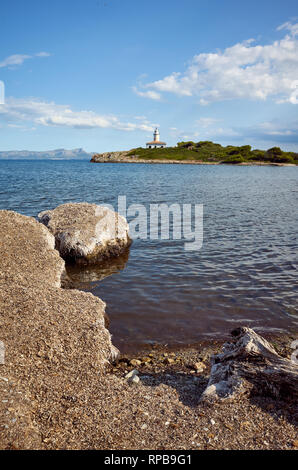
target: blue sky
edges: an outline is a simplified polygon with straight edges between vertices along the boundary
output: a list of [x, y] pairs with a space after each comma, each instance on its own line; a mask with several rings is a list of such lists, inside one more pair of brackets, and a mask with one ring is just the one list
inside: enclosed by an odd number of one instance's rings
[[126, 149], [144, 145], [147, 140], [152, 138], [152, 129], [158, 124], [162, 138], [171, 146], [182, 140], [211, 140], [225, 144], [250, 144], [254, 147], [267, 148], [277, 145], [285, 149], [298, 151], [298, 0], [252, 0], [248, 2], [229, 0], [77, 0], [50, 1], [28, 0], [3, 0], [1, 4], [0, 57], [0, 79], [5, 85], [5, 103], [0, 105], [0, 150], [39, 150], [82, 147], [88, 151], [102, 151]]

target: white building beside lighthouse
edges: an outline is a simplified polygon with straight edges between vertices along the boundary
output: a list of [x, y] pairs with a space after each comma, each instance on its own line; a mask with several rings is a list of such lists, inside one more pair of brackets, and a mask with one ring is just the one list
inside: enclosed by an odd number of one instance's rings
[[166, 147], [166, 143], [160, 141], [160, 136], [158, 128], [157, 127], [154, 131], [153, 137], [153, 141], [149, 142], [146, 143], [146, 148], [162, 148]]

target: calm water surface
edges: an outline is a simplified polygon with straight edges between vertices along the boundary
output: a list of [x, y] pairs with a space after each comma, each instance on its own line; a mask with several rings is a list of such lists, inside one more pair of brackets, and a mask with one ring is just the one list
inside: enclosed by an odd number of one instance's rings
[[247, 167], [195, 165], [91, 164], [84, 161], [0, 161], [0, 209], [9, 209], [35, 217], [39, 211], [55, 207], [61, 203], [82, 201], [113, 204], [116, 210], [118, 195], [127, 195], [127, 204], [142, 203], [149, 207], [150, 203], [181, 203], [204, 204], [204, 241], [202, 250], [189, 252], [184, 250], [184, 240], [135, 240], [129, 252], [112, 263], [79, 271], [69, 266], [69, 272], [79, 288], [91, 291], [107, 303], [107, 312], [110, 317], [114, 343], [124, 350], [131, 349], [155, 342], [176, 344], [192, 344], [202, 339], [224, 336], [235, 326], [245, 324], [261, 331], [282, 332], [297, 331], [298, 317], [297, 261], [298, 203], [298, 167]]

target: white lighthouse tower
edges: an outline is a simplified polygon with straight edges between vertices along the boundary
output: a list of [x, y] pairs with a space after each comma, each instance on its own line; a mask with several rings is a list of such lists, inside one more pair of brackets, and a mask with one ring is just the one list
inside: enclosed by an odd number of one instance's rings
[[160, 141], [160, 134], [158, 128], [155, 128], [153, 135], [153, 141], [149, 142], [146, 143], [146, 148], [162, 148], [166, 147], [166, 143]]

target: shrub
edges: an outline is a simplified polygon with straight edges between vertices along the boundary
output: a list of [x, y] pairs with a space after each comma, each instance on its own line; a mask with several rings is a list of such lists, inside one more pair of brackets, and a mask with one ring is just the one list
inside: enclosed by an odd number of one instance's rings
[[272, 148], [271, 148], [267, 150], [267, 154], [274, 155], [282, 155], [283, 153], [283, 151], [278, 147], [274, 147]]
[[233, 154], [225, 159], [222, 163], [229, 164], [238, 164], [246, 161], [244, 159], [241, 154]]
[[178, 142], [177, 145], [178, 147], [183, 148], [187, 148], [194, 147], [195, 145], [195, 143], [191, 141], [187, 141], [189, 142]]

